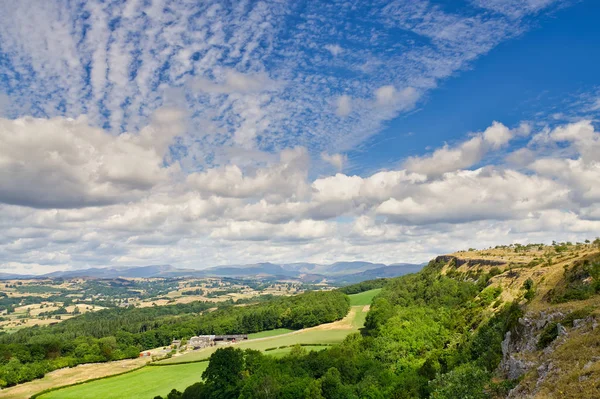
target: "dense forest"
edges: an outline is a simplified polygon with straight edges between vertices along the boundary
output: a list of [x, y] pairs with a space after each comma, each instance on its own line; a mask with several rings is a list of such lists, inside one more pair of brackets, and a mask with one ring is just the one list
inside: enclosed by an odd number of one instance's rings
[[[497, 299], [501, 292], [498, 288], [486, 287], [490, 274], [483, 274], [474, 279], [459, 281], [439, 274], [442, 263], [431, 262], [422, 272], [393, 279], [348, 287], [345, 292], [357, 292], [383, 285], [383, 290], [374, 300], [363, 332], [351, 335], [340, 345], [318, 352], [307, 352], [301, 347], [294, 348], [288, 356], [279, 359], [267, 356], [255, 351], [229, 348], [219, 350], [213, 354], [202, 381], [191, 386], [182, 393], [174, 390], [168, 395], [168, 399], [275, 398], [391, 398], [482, 399], [504, 394], [514, 385], [512, 381], [496, 383], [490, 377], [502, 358], [501, 343], [505, 333], [514, 326], [522, 312], [516, 304], [502, 304]], [[488, 310], [491, 305], [497, 309], [494, 313]]]
[[42, 377], [48, 371], [81, 363], [100, 362], [137, 357], [142, 350], [169, 345], [174, 338], [186, 338], [200, 334], [218, 334], [251, 333], [283, 327], [297, 329], [334, 321], [343, 318], [349, 310], [349, 298], [339, 291], [325, 292], [310, 292], [291, 297], [281, 297], [246, 306], [236, 306], [232, 304], [221, 305], [214, 311], [206, 312], [217, 305], [210, 302], [201, 302], [144, 308], [113, 308], [85, 314], [52, 326], [26, 328], [11, 334], [0, 335], [0, 388]]

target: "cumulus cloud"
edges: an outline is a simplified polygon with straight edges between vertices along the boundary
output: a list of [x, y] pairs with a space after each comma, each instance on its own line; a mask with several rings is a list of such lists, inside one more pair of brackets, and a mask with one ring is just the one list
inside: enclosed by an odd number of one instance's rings
[[267, 167], [251, 170], [246, 173], [237, 165], [229, 165], [219, 168], [214, 168], [202, 173], [195, 173], [188, 176], [187, 181], [191, 187], [207, 195], [216, 195], [224, 197], [237, 197], [241, 198], [270, 196], [279, 197], [302, 197], [307, 188], [306, 184], [309, 162], [308, 154], [304, 148], [287, 149], [281, 152], [279, 162]]
[[[63, 267], [116, 264], [174, 263], [188, 267], [263, 261], [330, 261], [374, 252], [374, 262], [421, 261], [437, 253], [461, 248], [466, 241], [478, 245], [560, 239], [576, 240], [596, 234], [600, 217], [600, 169], [596, 149], [600, 135], [589, 120], [535, 132], [522, 147], [508, 154], [526, 153], [514, 170], [507, 164], [477, 166], [483, 157], [500, 160], [508, 144], [531, 133], [529, 128], [518, 127], [511, 129], [497, 122], [453, 147], [442, 147], [424, 158], [440, 167], [432, 171], [409, 159], [404, 167], [363, 176], [342, 174], [310, 179], [310, 156], [305, 148], [281, 150], [278, 159], [257, 156], [261, 164], [243, 163], [245, 152], [234, 158], [241, 162], [191, 173], [184, 180], [165, 165], [163, 151], [167, 140], [153, 139], [163, 128], [179, 121], [179, 114], [173, 109], [156, 116], [153, 127], [139, 134], [114, 136], [88, 126], [84, 120], [2, 120], [2, 169], [19, 172], [2, 175], [2, 203], [0, 207], [0, 257], [5, 260], [0, 268], [41, 270], [42, 266]], [[36, 182], [26, 191], [16, 183], [15, 178]], [[54, 130], [65, 133], [68, 141], [55, 140]], [[339, 156], [324, 153], [323, 157], [339, 165]], [[121, 175], [110, 168], [118, 164]], [[462, 155], [448, 156], [454, 150]]]
[[528, 130], [520, 128], [512, 131], [502, 124], [495, 121], [491, 126], [487, 128], [484, 132], [476, 134], [470, 140], [466, 141], [455, 147], [444, 146], [444, 147], [436, 150], [430, 155], [419, 157], [410, 157], [405, 163], [405, 167], [411, 171], [424, 174], [435, 177], [446, 173], [473, 166], [482, 160], [486, 153], [500, 149], [507, 145], [515, 135]]
[[115, 137], [100, 129], [89, 126], [85, 116], [77, 119], [61, 118], [47, 119], [23, 118], [14, 120], [0, 119], [0, 202], [42, 208], [67, 208], [102, 205], [132, 200], [159, 184], [168, 180], [170, 173], [176, 170], [177, 166], [165, 167], [163, 163], [168, 144], [180, 130], [177, 126], [181, 114], [174, 110], [164, 110], [156, 115], [156, 124], [148, 126], [138, 134], [123, 134]]

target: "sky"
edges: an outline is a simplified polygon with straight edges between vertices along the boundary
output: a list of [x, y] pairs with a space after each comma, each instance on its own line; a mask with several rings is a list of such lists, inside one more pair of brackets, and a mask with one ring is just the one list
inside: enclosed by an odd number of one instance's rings
[[596, 70], [600, 60], [600, 4], [594, 0], [250, 1], [141, 0], [107, 1], [0, 0], [0, 272], [35, 274], [90, 267], [165, 264], [189, 268], [261, 262], [329, 262], [355, 260], [389, 263], [424, 262], [441, 253], [506, 244], [586, 240], [600, 235], [600, 79]]

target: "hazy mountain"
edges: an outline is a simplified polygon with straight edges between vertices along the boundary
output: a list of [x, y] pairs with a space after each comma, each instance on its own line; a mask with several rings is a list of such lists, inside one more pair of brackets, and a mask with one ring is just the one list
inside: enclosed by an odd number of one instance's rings
[[183, 269], [168, 265], [153, 265], [137, 267], [120, 267], [94, 268], [53, 272], [40, 276], [30, 276], [4, 273], [0, 273], [0, 279], [51, 278], [101, 278], [108, 279], [121, 277], [138, 278], [165, 277], [271, 277], [279, 279], [298, 279], [308, 282], [317, 282], [325, 279], [337, 283], [351, 283], [375, 278], [392, 277], [414, 272], [420, 270], [423, 265], [407, 264], [397, 264], [388, 266], [383, 264], [366, 262], [338, 262], [327, 265], [308, 263], [277, 264], [267, 262], [255, 264], [220, 266], [200, 270], [194, 269]]
[[401, 276], [406, 274], [415, 273], [421, 270], [424, 266], [424, 264], [416, 265], [418, 264], [397, 264], [373, 269], [372, 269], [357, 273], [344, 275], [333, 277], [333, 280], [336, 284], [345, 285], [357, 283], [363, 281], [381, 278], [389, 278]]
[[35, 278], [38, 276], [26, 275], [18, 274], [4, 273], [0, 273], [0, 280], [22, 279], [26, 279]]

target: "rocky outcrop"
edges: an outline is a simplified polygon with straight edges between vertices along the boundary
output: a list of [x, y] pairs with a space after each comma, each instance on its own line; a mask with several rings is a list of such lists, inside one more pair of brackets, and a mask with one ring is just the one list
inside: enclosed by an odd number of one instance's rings
[[[506, 333], [502, 346], [503, 358], [498, 371], [508, 379], [518, 379], [530, 371], [534, 371], [534, 375], [530, 375], [528, 384], [521, 383], [509, 392], [508, 398], [520, 399], [536, 397], [546, 381], [552, 381], [561, 375], [562, 370], [558, 367], [553, 359], [553, 354], [557, 348], [569, 339], [570, 333], [565, 326], [558, 322], [564, 319], [566, 315], [560, 312], [547, 313], [541, 312], [537, 314], [529, 313], [518, 320], [517, 328], [510, 332]], [[537, 345], [540, 335], [546, 326], [552, 323], [556, 323], [557, 331], [557, 338], [547, 347], [540, 351]], [[593, 333], [598, 327], [598, 322], [595, 317], [591, 316], [584, 319], [577, 319], [573, 321], [573, 332], [580, 329], [585, 333]], [[584, 366], [590, 368], [599, 358], [594, 357], [589, 363]]]
[[486, 259], [462, 259], [455, 256], [446, 255], [442, 256], [438, 256], [435, 260], [435, 263], [449, 263], [453, 261], [457, 267], [467, 264], [474, 266], [474, 265], [487, 266], [499, 266], [506, 265], [506, 262], [502, 261]]

